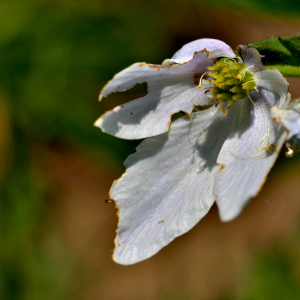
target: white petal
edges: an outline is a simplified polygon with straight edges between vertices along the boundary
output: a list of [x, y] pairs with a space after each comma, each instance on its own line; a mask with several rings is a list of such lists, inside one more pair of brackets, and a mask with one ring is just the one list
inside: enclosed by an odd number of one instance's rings
[[96, 121], [95, 125], [101, 128], [103, 131], [121, 138], [128, 139], [138, 139], [157, 135], [168, 131], [171, 117], [176, 112], [182, 111], [188, 114], [192, 112], [194, 105], [205, 105], [209, 101], [203, 90], [198, 88], [200, 74], [207, 71], [206, 66], [213, 65], [213, 61], [207, 57], [207, 53], [203, 51], [196, 54], [192, 60], [183, 64], [177, 64], [169, 66], [157, 66], [143, 63], [141, 64], [137, 63], [119, 73], [106, 85], [101, 93], [100, 98], [105, 97], [111, 93], [124, 91], [132, 88], [135, 84], [140, 83], [147, 82], [148, 86], [148, 94], [144, 97], [134, 100], [106, 113]]
[[250, 46], [243, 45], [238, 47], [243, 51], [241, 51], [241, 55], [243, 59], [243, 61], [247, 68], [249, 68], [252, 72], [256, 72], [261, 71], [266, 69], [266, 67], [264, 67], [261, 60], [261, 56], [257, 50], [254, 47]]
[[276, 106], [271, 109], [271, 113], [272, 117], [275, 121], [279, 122], [287, 129], [288, 135], [286, 145], [289, 150], [286, 154], [287, 157], [293, 157], [296, 153], [300, 151], [300, 98], [299, 100], [294, 101], [284, 109], [279, 109]]
[[275, 69], [271, 69], [273, 70], [266, 70], [260, 71], [255, 73], [255, 76], [258, 81], [258, 86], [272, 91], [276, 93], [277, 93], [280, 98], [279, 107], [283, 106], [288, 99], [287, 97], [288, 91], [288, 83], [279, 71]]
[[229, 57], [233, 58], [236, 57], [236, 56], [230, 47], [225, 43], [219, 40], [213, 39], [199, 39], [185, 45], [179, 50], [174, 54], [170, 61], [173, 61], [179, 63], [185, 62], [191, 60], [195, 52], [200, 51], [206, 49], [209, 53], [209, 57], [212, 58], [225, 57]]
[[223, 164], [224, 169], [215, 177], [215, 189], [217, 197], [217, 203], [222, 221], [228, 221], [238, 216], [249, 199], [257, 195], [277, 157], [286, 137], [282, 127], [271, 119], [270, 112], [270, 108], [280, 102], [280, 98], [277, 94], [268, 90], [260, 89], [258, 94], [256, 91], [251, 92], [251, 99], [255, 102], [255, 108], [250, 101], [241, 101], [242, 107], [235, 107], [234, 104], [232, 109], [239, 109], [239, 119], [231, 121], [236, 124], [236, 132], [232, 133], [225, 142], [217, 159], [218, 163]]
[[119, 227], [115, 241], [116, 248], [113, 257], [116, 262], [122, 264], [132, 264], [145, 259], [153, 255], [177, 237], [188, 231], [207, 213], [214, 201], [213, 176], [220, 167], [216, 163], [216, 159], [228, 132], [227, 120], [219, 108], [214, 107], [207, 110], [192, 114], [192, 121], [187, 117], [181, 118], [172, 123], [169, 133], [146, 139], [139, 145], [135, 154], [129, 156], [125, 163], [127, 170], [119, 180], [115, 181], [110, 192], [110, 196], [116, 203], [119, 208]]
[[288, 108], [283, 109], [279, 109], [275, 107], [271, 109], [272, 118], [278, 122], [280, 122], [288, 131], [288, 139], [295, 135], [300, 134], [300, 99], [297, 100], [292, 102], [291, 102], [289, 106], [286, 107]]

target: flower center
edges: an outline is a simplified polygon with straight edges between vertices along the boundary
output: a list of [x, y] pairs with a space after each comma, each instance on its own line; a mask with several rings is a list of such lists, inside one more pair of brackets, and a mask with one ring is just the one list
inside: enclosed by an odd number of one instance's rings
[[222, 102], [228, 102], [228, 110], [234, 102], [241, 99], [245, 99], [248, 95], [248, 91], [253, 90], [257, 90], [257, 80], [253, 73], [246, 67], [244, 63], [238, 62], [234, 59], [228, 58], [222, 58], [216, 62], [214, 66], [208, 67], [206, 68], [210, 71], [205, 74], [213, 78], [208, 80], [210, 84], [211, 83], [215, 85], [207, 91], [211, 92], [210, 98], [216, 99], [216, 106]]

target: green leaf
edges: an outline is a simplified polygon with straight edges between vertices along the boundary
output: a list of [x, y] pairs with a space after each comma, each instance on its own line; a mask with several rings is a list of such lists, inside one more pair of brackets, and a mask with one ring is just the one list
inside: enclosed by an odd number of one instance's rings
[[253, 43], [250, 44], [255, 47], [264, 46], [277, 48], [289, 53], [289, 52], [281, 43], [278, 37], [273, 37], [272, 38], [265, 40]]
[[290, 53], [285, 50], [280, 49], [280, 48], [268, 46], [259, 46], [255, 47], [260, 53], [263, 57], [262, 58], [264, 65], [273, 65], [274, 63], [279, 64], [285, 64], [292, 65], [296, 64], [294, 57]]
[[300, 79], [300, 66], [296, 66], [282, 65], [274, 65], [270, 66], [266, 66], [270, 69], [274, 69], [275, 68], [280, 71], [283, 75], [283, 76], [288, 77], [299, 77]]
[[289, 37], [285, 37], [281, 38], [281, 37], [278, 38], [281, 43], [285, 48], [289, 50], [292, 55], [297, 59], [300, 59], [300, 35], [296, 35], [296, 36]]
[[208, 3], [210, 6], [214, 5], [219, 7], [225, 7], [233, 11], [237, 11], [240, 13], [244, 11], [248, 14], [253, 12], [257, 15], [261, 15], [265, 18], [272, 14], [276, 14], [278, 19], [278, 16], [298, 17], [300, 12], [300, 1], [290, 0], [245, 0], [241, 1], [233, 0], [194, 0], [192, 1], [198, 3], [204, 2]]
[[279, 70], [284, 76], [289, 77], [300, 77], [300, 35], [295, 35], [297, 36], [286, 37], [272, 38], [258, 42], [250, 44], [258, 50], [262, 56], [262, 61], [265, 66], [271, 69], [275, 68]]

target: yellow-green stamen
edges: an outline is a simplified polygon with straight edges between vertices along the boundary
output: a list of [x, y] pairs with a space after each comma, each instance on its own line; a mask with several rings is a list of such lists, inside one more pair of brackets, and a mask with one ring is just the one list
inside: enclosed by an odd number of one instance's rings
[[208, 71], [207, 75], [213, 78], [208, 81], [215, 85], [207, 91], [211, 92], [211, 98], [215, 98], [217, 105], [222, 102], [228, 102], [228, 108], [230, 108], [232, 104], [238, 100], [246, 98], [249, 90], [257, 90], [257, 80], [252, 72], [246, 67], [244, 63], [237, 63], [235, 59], [222, 58], [216, 62], [214, 66], [207, 67]]

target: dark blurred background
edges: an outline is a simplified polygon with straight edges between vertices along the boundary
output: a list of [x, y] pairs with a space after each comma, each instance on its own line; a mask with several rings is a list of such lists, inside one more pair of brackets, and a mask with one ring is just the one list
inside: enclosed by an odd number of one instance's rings
[[[240, 217], [229, 223], [221, 223], [215, 206], [195, 228], [173, 242], [153, 257], [136, 265], [126, 267], [115, 264], [110, 257], [117, 224], [116, 210], [112, 203], [105, 203], [111, 183], [123, 173], [122, 161], [133, 151], [138, 142], [121, 140], [102, 133], [93, 123], [101, 114], [129, 96], [116, 94], [99, 103], [97, 99], [100, 89], [115, 73], [135, 62], [160, 63], [186, 43], [199, 38], [215, 38], [223, 40], [234, 48], [240, 44], [255, 42], [269, 37], [294, 35], [300, 32], [300, 2], [292, 0], [211, 0], [207, 1], [67, 0], [0, 0], [0, 7], [0, 243], [0, 299], [7, 300], [75, 300], [118, 299], [131, 300], [140, 299], [187, 300], [191, 299], [226, 300], [300, 299], [300, 156], [287, 160], [281, 155], [260, 194]], [[299, 79], [290, 79], [292, 98], [300, 97]]]

